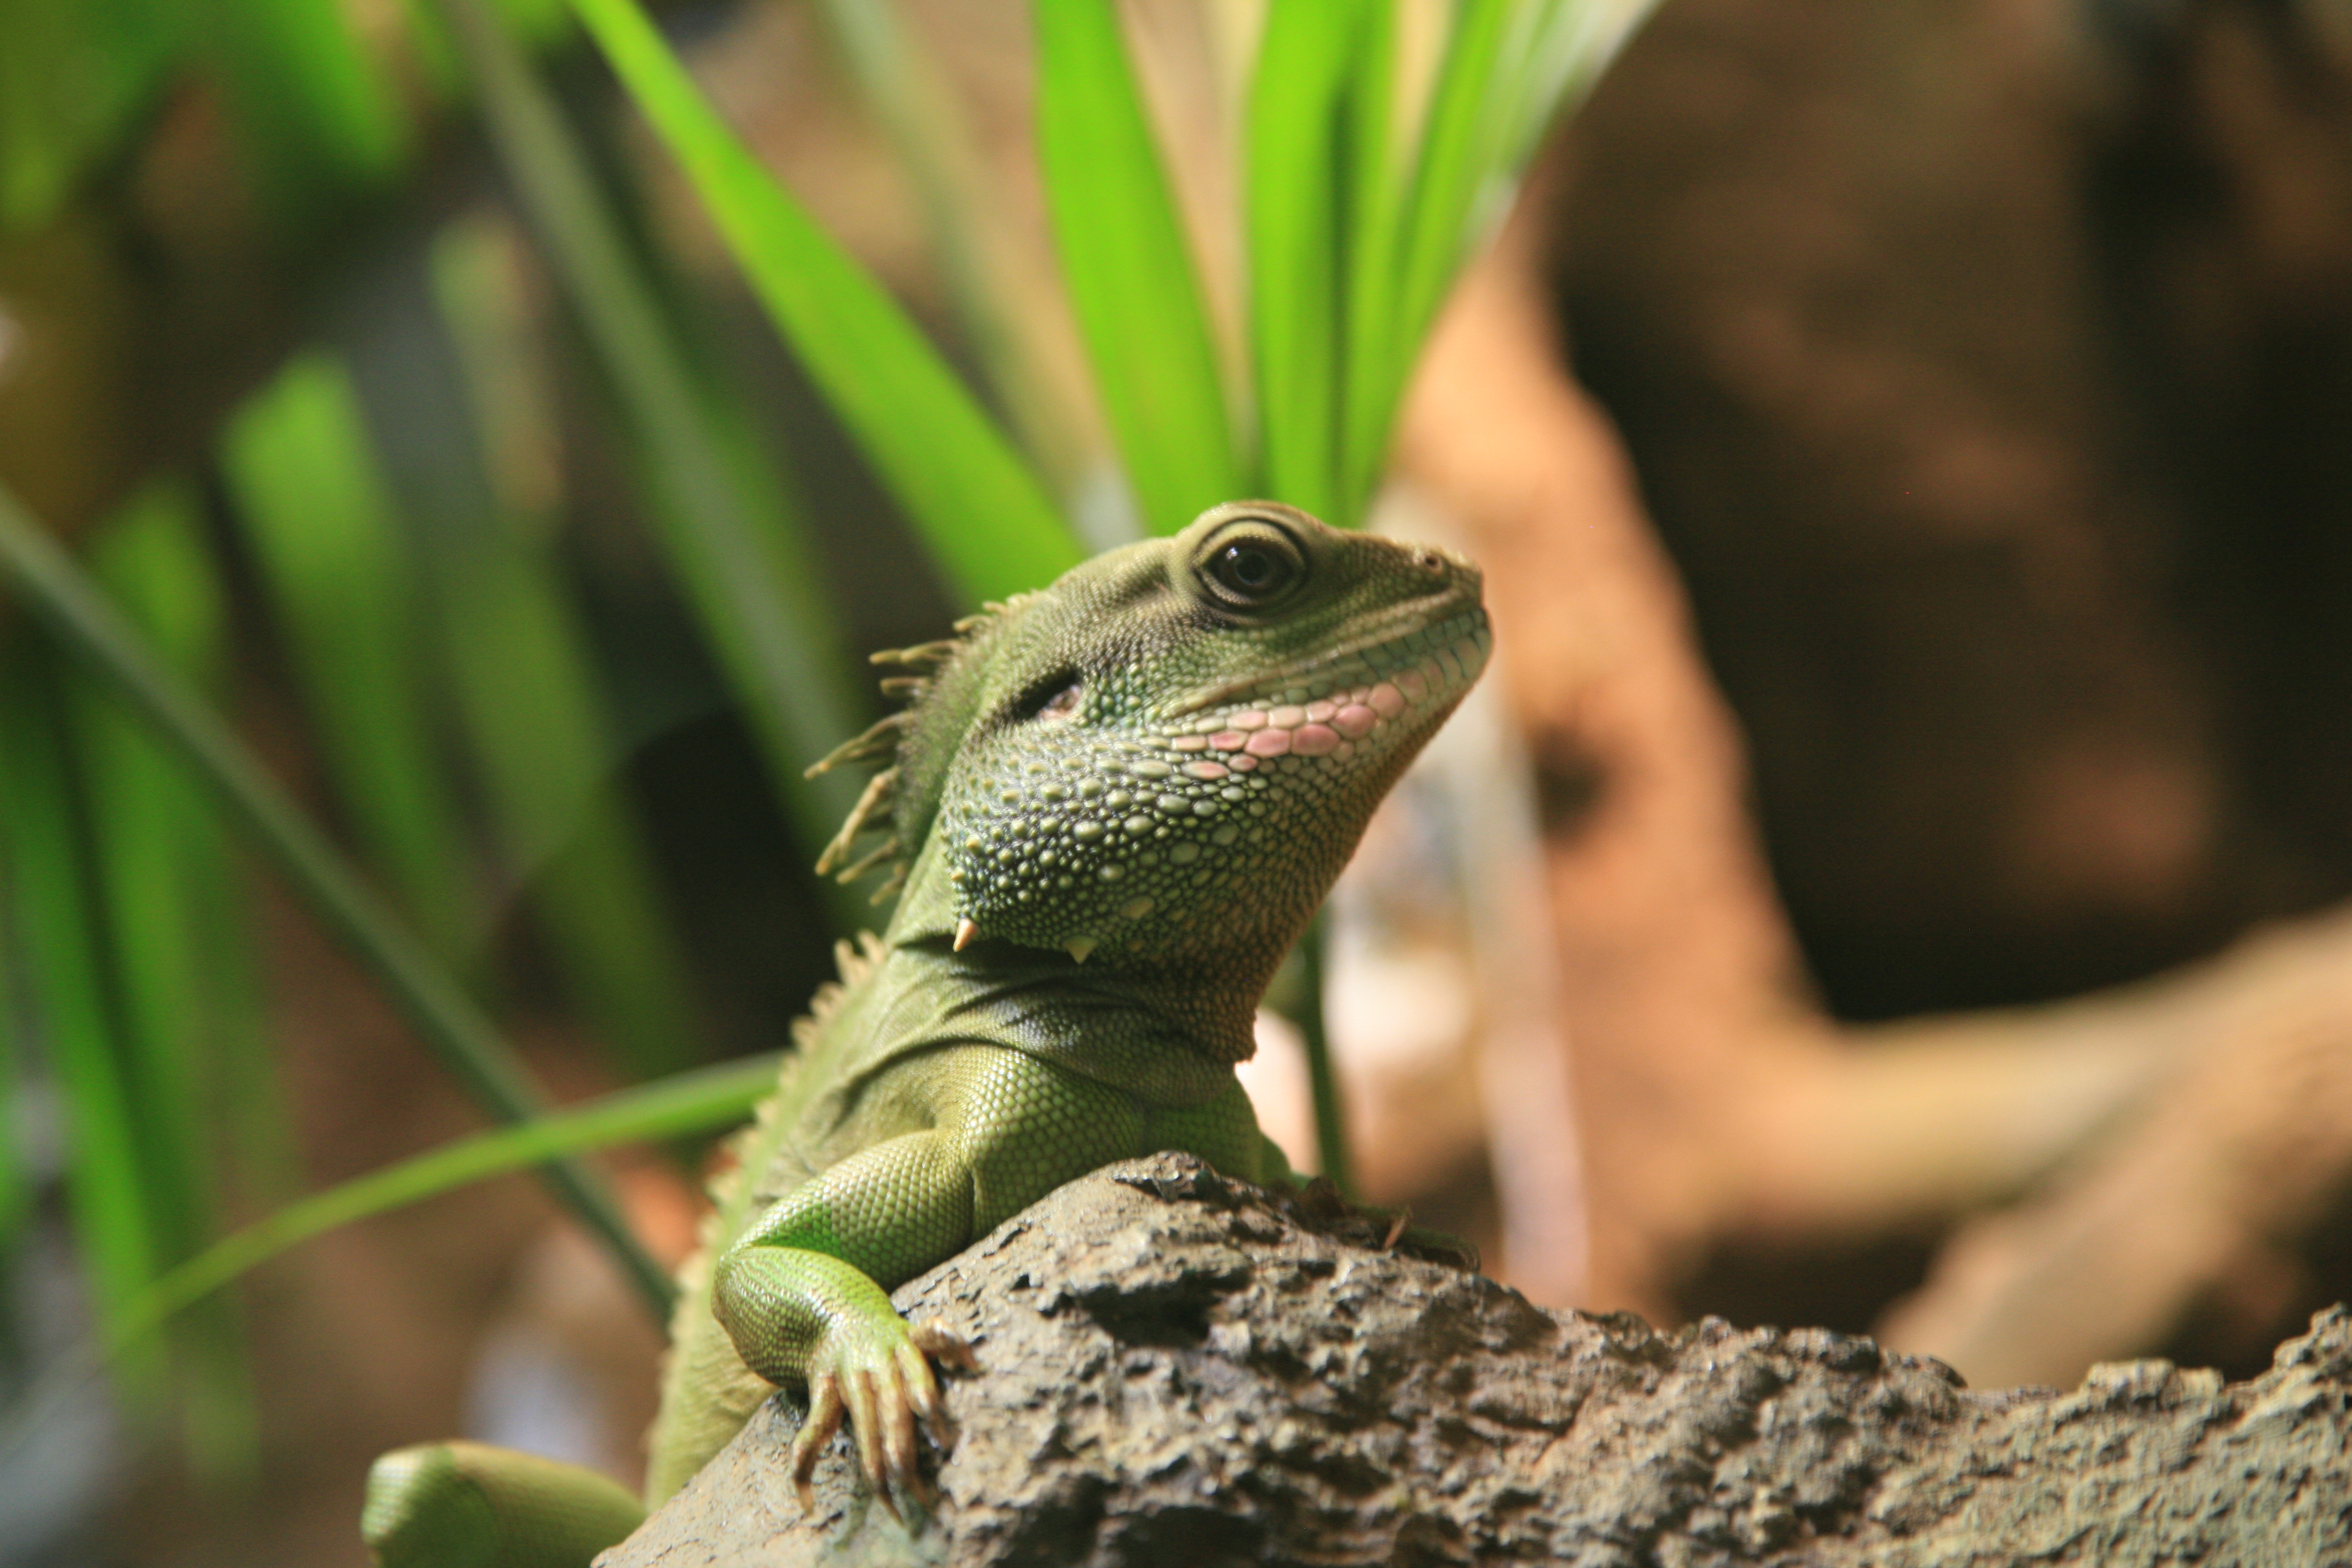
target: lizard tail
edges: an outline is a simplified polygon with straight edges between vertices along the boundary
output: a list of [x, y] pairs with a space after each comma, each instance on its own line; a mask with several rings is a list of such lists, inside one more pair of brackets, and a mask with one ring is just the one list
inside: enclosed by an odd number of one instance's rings
[[625, 1539], [643, 1521], [646, 1511], [637, 1499], [604, 1475], [539, 1457], [468, 1441], [455, 1440], [397, 1449], [380, 1458], [371, 1470], [361, 1529], [377, 1568], [587, 1568], [596, 1554]]

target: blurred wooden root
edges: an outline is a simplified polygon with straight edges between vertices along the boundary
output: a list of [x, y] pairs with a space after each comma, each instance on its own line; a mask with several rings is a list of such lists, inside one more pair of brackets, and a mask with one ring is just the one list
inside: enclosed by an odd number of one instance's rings
[[1406, 415], [1406, 470], [1458, 521], [1486, 568], [1508, 696], [1536, 761], [1587, 1176], [1593, 1274], [1583, 1304], [1665, 1312], [1674, 1281], [1714, 1242], [1853, 1240], [1962, 1223], [1927, 1281], [1882, 1327], [1894, 1348], [1943, 1357], [1979, 1384], [2073, 1383], [2088, 1363], [2155, 1347], [2194, 1310], [2266, 1323], [2294, 1290], [2293, 1250], [2352, 1186], [2352, 913], [2338, 912], [2254, 936], [2210, 963], [2062, 1005], [1844, 1030], [1813, 1005], [1744, 805], [1745, 763], [1733, 721], [1700, 662], [1679, 584], [1648, 527], [1615, 435], [1563, 370], [1523, 225], [1456, 297]]

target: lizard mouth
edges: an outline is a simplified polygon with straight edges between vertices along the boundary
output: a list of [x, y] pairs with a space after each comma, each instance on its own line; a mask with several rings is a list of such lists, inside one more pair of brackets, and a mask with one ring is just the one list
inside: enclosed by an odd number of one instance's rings
[[1484, 607], [1467, 596], [1440, 605], [1402, 605], [1356, 637], [1290, 667], [1209, 688], [1185, 698], [1169, 716], [1177, 731], [1164, 742], [1175, 751], [1205, 754], [1195, 767], [1252, 772], [1263, 760], [1287, 755], [1351, 757], [1360, 742], [1385, 729], [1415, 729], [1447, 710], [1475, 682], [1492, 651], [1491, 633]]

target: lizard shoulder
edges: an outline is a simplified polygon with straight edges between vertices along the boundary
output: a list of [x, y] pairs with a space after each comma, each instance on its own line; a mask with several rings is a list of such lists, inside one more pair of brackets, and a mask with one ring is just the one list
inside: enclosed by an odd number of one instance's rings
[[1143, 1102], [1133, 1093], [1028, 1053], [995, 1045], [974, 1045], [944, 1049], [901, 1070], [929, 1067], [940, 1129], [949, 1135], [971, 1174], [977, 1228], [985, 1231], [1059, 1184], [1106, 1163], [1140, 1152], [1148, 1118]]

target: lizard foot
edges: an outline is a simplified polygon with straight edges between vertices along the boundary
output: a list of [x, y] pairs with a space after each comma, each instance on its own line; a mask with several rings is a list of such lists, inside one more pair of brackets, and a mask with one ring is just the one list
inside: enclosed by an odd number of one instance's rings
[[930, 1357], [963, 1371], [977, 1370], [970, 1346], [934, 1319], [910, 1331], [902, 1322], [896, 1344], [851, 1348], [830, 1359], [834, 1364], [809, 1374], [809, 1413], [791, 1449], [791, 1477], [804, 1511], [814, 1512], [813, 1475], [824, 1449], [846, 1421], [861, 1471], [877, 1497], [898, 1518], [903, 1519], [898, 1498], [902, 1494], [927, 1510], [937, 1500], [919, 1468], [916, 1437], [918, 1421], [941, 1452], [952, 1448], [953, 1430], [942, 1403]]

